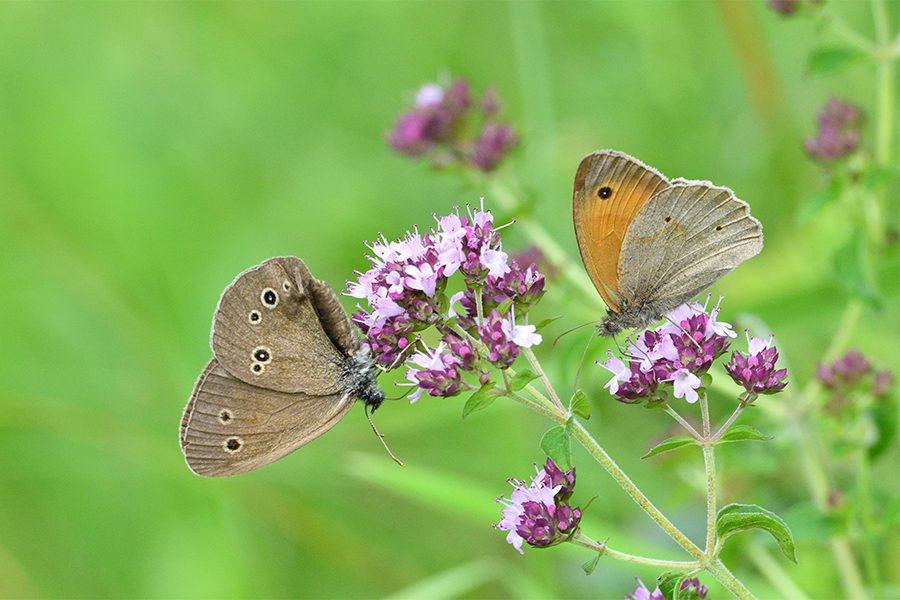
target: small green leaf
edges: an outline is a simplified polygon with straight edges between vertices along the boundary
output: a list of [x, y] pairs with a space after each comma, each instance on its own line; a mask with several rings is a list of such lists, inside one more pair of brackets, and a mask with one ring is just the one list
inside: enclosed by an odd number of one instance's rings
[[509, 386], [512, 391], [517, 391], [521, 390], [525, 387], [532, 381], [539, 377], [527, 368], [517, 373], [509, 382]]
[[751, 441], [764, 441], [771, 440], [773, 436], [768, 436], [763, 434], [754, 428], [747, 425], [737, 425], [732, 427], [719, 439], [718, 443], [750, 440]]
[[826, 206], [838, 200], [841, 196], [843, 192], [843, 187], [839, 179], [833, 179], [828, 185], [818, 190], [807, 198], [800, 206], [796, 214], [795, 219], [798, 224], [804, 224], [809, 221]]
[[644, 459], [678, 449], [686, 446], [697, 445], [697, 441], [692, 437], [686, 436], [670, 437], [654, 447], [641, 458]]
[[753, 529], [761, 529], [771, 534], [787, 558], [796, 563], [797, 562], [794, 543], [790, 529], [783, 519], [774, 513], [756, 505], [744, 504], [731, 504], [724, 507], [718, 512], [716, 524], [717, 535], [722, 541], [734, 534]]
[[589, 419], [591, 415], [591, 406], [584, 392], [580, 389], [578, 389], [570, 400], [570, 411], [575, 414], [585, 419]]
[[848, 67], [858, 60], [866, 56], [861, 52], [853, 47], [845, 46], [829, 46], [816, 49], [810, 54], [807, 65], [807, 69], [810, 73], [818, 75], [833, 74], [838, 72]]
[[548, 318], [543, 320], [538, 323], [536, 327], [536, 332], [541, 330], [548, 325], [563, 317], [561, 315], [556, 317]]
[[[513, 301], [509, 299], [502, 301], [497, 307], [497, 310], [501, 316], [504, 315], [508, 315], [511, 307], [512, 307]], [[489, 311], [485, 310], [486, 314]], [[484, 315], [487, 316], [487, 314]]]
[[666, 600], [679, 600], [681, 593], [681, 584], [687, 577], [687, 573], [681, 572], [668, 571], [660, 575], [656, 581], [658, 587]]
[[551, 458], [561, 469], [566, 469], [570, 468], [571, 462], [571, 442], [570, 431], [567, 426], [556, 426], [545, 432], [540, 442], [541, 448], [547, 456]]
[[496, 399], [497, 395], [492, 391], [495, 386], [495, 382], [489, 381], [471, 395], [464, 406], [462, 416], [463, 419], [472, 413], [487, 408]]
[[583, 563], [582, 568], [586, 575], [591, 575], [595, 570], [604, 552], [597, 552], [594, 558]]
[[889, 448], [896, 435], [897, 424], [896, 413], [896, 407], [891, 398], [883, 398], [878, 401], [871, 410], [871, 418], [877, 432], [877, 437], [867, 449], [869, 459], [873, 461], [883, 454]]

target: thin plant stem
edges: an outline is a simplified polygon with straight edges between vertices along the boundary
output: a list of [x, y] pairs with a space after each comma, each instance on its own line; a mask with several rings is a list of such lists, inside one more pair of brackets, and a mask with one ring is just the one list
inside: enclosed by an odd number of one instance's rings
[[630, 554], [615, 550], [604, 543], [592, 539], [579, 530], [573, 536], [569, 541], [574, 544], [583, 547], [602, 553], [602, 557], [608, 557], [618, 560], [638, 564], [672, 569], [687, 570], [701, 567], [700, 561], [676, 561], [657, 559]]
[[707, 498], [706, 554], [711, 555], [716, 545], [716, 476], [714, 446], [710, 440], [711, 430], [707, 396], [704, 392], [699, 398], [700, 402], [704, 443], [702, 447], [703, 452], [707, 486], [706, 494]]
[[522, 351], [531, 366], [540, 379], [550, 398], [559, 409], [566, 412], [567, 408], [562, 402], [541, 366], [541, 365], [531, 348], [523, 348]]
[[861, 541], [863, 560], [870, 589], [874, 598], [880, 598], [880, 568], [876, 544], [876, 537], [873, 531], [873, 520], [871, 501], [871, 493], [870, 466], [866, 450], [861, 448], [857, 452], [857, 494], [859, 506], [860, 518], [862, 532]]
[[691, 424], [684, 419], [677, 411], [668, 404], [665, 404], [665, 411], [686, 430], [698, 441], [702, 440], [702, 437]]
[[746, 555], [755, 565], [760, 573], [779, 593], [781, 597], [796, 600], [811, 600], [799, 586], [784, 569], [779, 561], [772, 557], [767, 548], [759, 544], [755, 544]]
[[712, 437], [710, 440], [713, 443], [717, 442], [727, 431], [740, 415], [743, 411], [745, 407], [743, 403], [739, 403], [738, 405], [729, 417], [716, 433]]
[[753, 600], [755, 597], [737, 577], [733, 575], [720, 559], [716, 560], [706, 565], [706, 570], [724, 586], [729, 591], [741, 600]]

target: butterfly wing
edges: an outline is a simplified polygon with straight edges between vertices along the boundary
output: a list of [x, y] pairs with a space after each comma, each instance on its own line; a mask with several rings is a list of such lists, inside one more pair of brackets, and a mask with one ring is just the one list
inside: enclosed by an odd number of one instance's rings
[[[328, 297], [322, 289], [328, 285], [313, 278], [301, 259], [293, 257], [276, 257], [268, 260], [242, 273], [224, 291], [214, 316], [211, 345], [216, 358], [231, 375], [248, 384], [288, 393], [304, 393], [317, 396], [339, 393], [345, 357], [335, 344], [351, 346], [348, 335], [335, 312], [335, 306], [328, 306], [324, 321], [320, 318], [315, 303], [318, 297]], [[334, 339], [323, 329], [323, 323], [331, 329]]]
[[578, 246], [587, 271], [596, 288], [611, 311], [620, 313], [623, 298], [620, 288], [618, 265], [625, 232], [639, 210], [654, 194], [668, 186], [669, 182], [659, 172], [627, 154], [615, 151], [606, 150], [592, 153], [583, 158], [576, 173], [573, 195], [573, 218]]
[[736, 197], [730, 189], [714, 186], [707, 182], [679, 182], [655, 194], [638, 212], [628, 228], [623, 240], [618, 270], [621, 293], [633, 304], [654, 304], [662, 313], [688, 300], [743, 262], [759, 253], [763, 245], [762, 226], [750, 213], [748, 205]]
[[213, 477], [234, 475], [262, 467], [290, 453], [323, 434], [339, 421], [353, 405], [354, 399], [343, 393], [315, 396], [299, 393], [286, 393], [251, 385], [234, 377], [214, 358], [207, 365], [198, 380], [183, 415], [180, 428], [181, 447], [190, 469], [199, 475]]
[[355, 354], [360, 348], [360, 341], [357, 329], [344, 309], [332, 288], [326, 282], [313, 278], [311, 275], [307, 281], [307, 288], [323, 329], [335, 346], [343, 353], [348, 356]]

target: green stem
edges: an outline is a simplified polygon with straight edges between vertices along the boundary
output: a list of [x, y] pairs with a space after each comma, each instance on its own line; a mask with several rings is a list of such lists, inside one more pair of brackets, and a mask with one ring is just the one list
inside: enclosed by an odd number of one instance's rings
[[717, 432], [717, 433], [713, 435], [710, 441], [714, 443], [718, 441], [727, 431], [743, 411], [746, 406], [740, 402], [733, 412]]
[[594, 540], [578, 530], [569, 541], [574, 544], [583, 547], [602, 553], [602, 556], [636, 564], [661, 567], [670, 569], [687, 570], [698, 568], [701, 566], [700, 561], [676, 561], [657, 559], [630, 554], [618, 551], [613, 549], [606, 544]]
[[677, 411], [668, 404], [665, 404], [665, 411], [686, 430], [697, 440], [700, 441], [702, 437], [691, 424], [684, 419]]
[[877, 538], [874, 531], [871, 501], [871, 491], [870, 468], [867, 452], [864, 448], [857, 451], [857, 490], [862, 536], [861, 543], [863, 556], [863, 560], [870, 589], [874, 598], [880, 598], [880, 583], [881, 579], [877, 548]]
[[772, 557], [767, 548], [759, 544], [755, 544], [746, 555], [756, 566], [759, 572], [779, 593], [780, 597], [796, 600], [810, 600], [803, 590], [799, 587], [781, 565], [779, 561]]
[[567, 412], [567, 409], [560, 399], [545, 373], [531, 348], [523, 348], [522, 352], [540, 379], [550, 398], [557, 407], [564, 412]]
[[741, 600], [754, 600], [754, 596], [738, 578], [734, 576], [721, 560], [718, 559], [706, 565], [706, 570], [722, 584], [729, 591]]
[[702, 428], [704, 441], [703, 452], [707, 486], [707, 501], [706, 554], [711, 556], [716, 545], [716, 477], [714, 447], [710, 440], [711, 434], [711, 428], [707, 397], [704, 392], [700, 397], [700, 404], [702, 419]]

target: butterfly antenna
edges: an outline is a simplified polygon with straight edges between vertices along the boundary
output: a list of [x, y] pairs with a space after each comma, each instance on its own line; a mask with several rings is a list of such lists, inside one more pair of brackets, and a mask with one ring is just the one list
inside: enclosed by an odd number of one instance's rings
[[579, 325], [572, 328], [562, 333], [556, 337], [552, 343], [552, 346], [555, 347], [559, 340], [566, 335], [575, 331], [588, 325], [596, 325], [599, 321], [591, 321]]
[[576, 372], [576, 374], [573, 386], [573, 393], [578, 390], [578, 384], [583, 366], [590, 346], [597, 332], [597, 329], [594, 329], [589, 337], [588, 341], [584, 348], [580, 362]]
[[391, 458], [401, 467], [405, 466], [403, 462], [398, 459], [392, 452], [386, 443], [383, 436], [377, 429], [371, 417], [368, 405], [365, 405], [364, 411], [369, 422], [374, 432], [381, 442], [386, 451]]
[[396, 397], [386, 398], [386, 400], [394, 401], [399, 400], [401, 400], [407, 397], [412, 391], [414, 386], [410, 386], [404, 394], [398, 397]]

